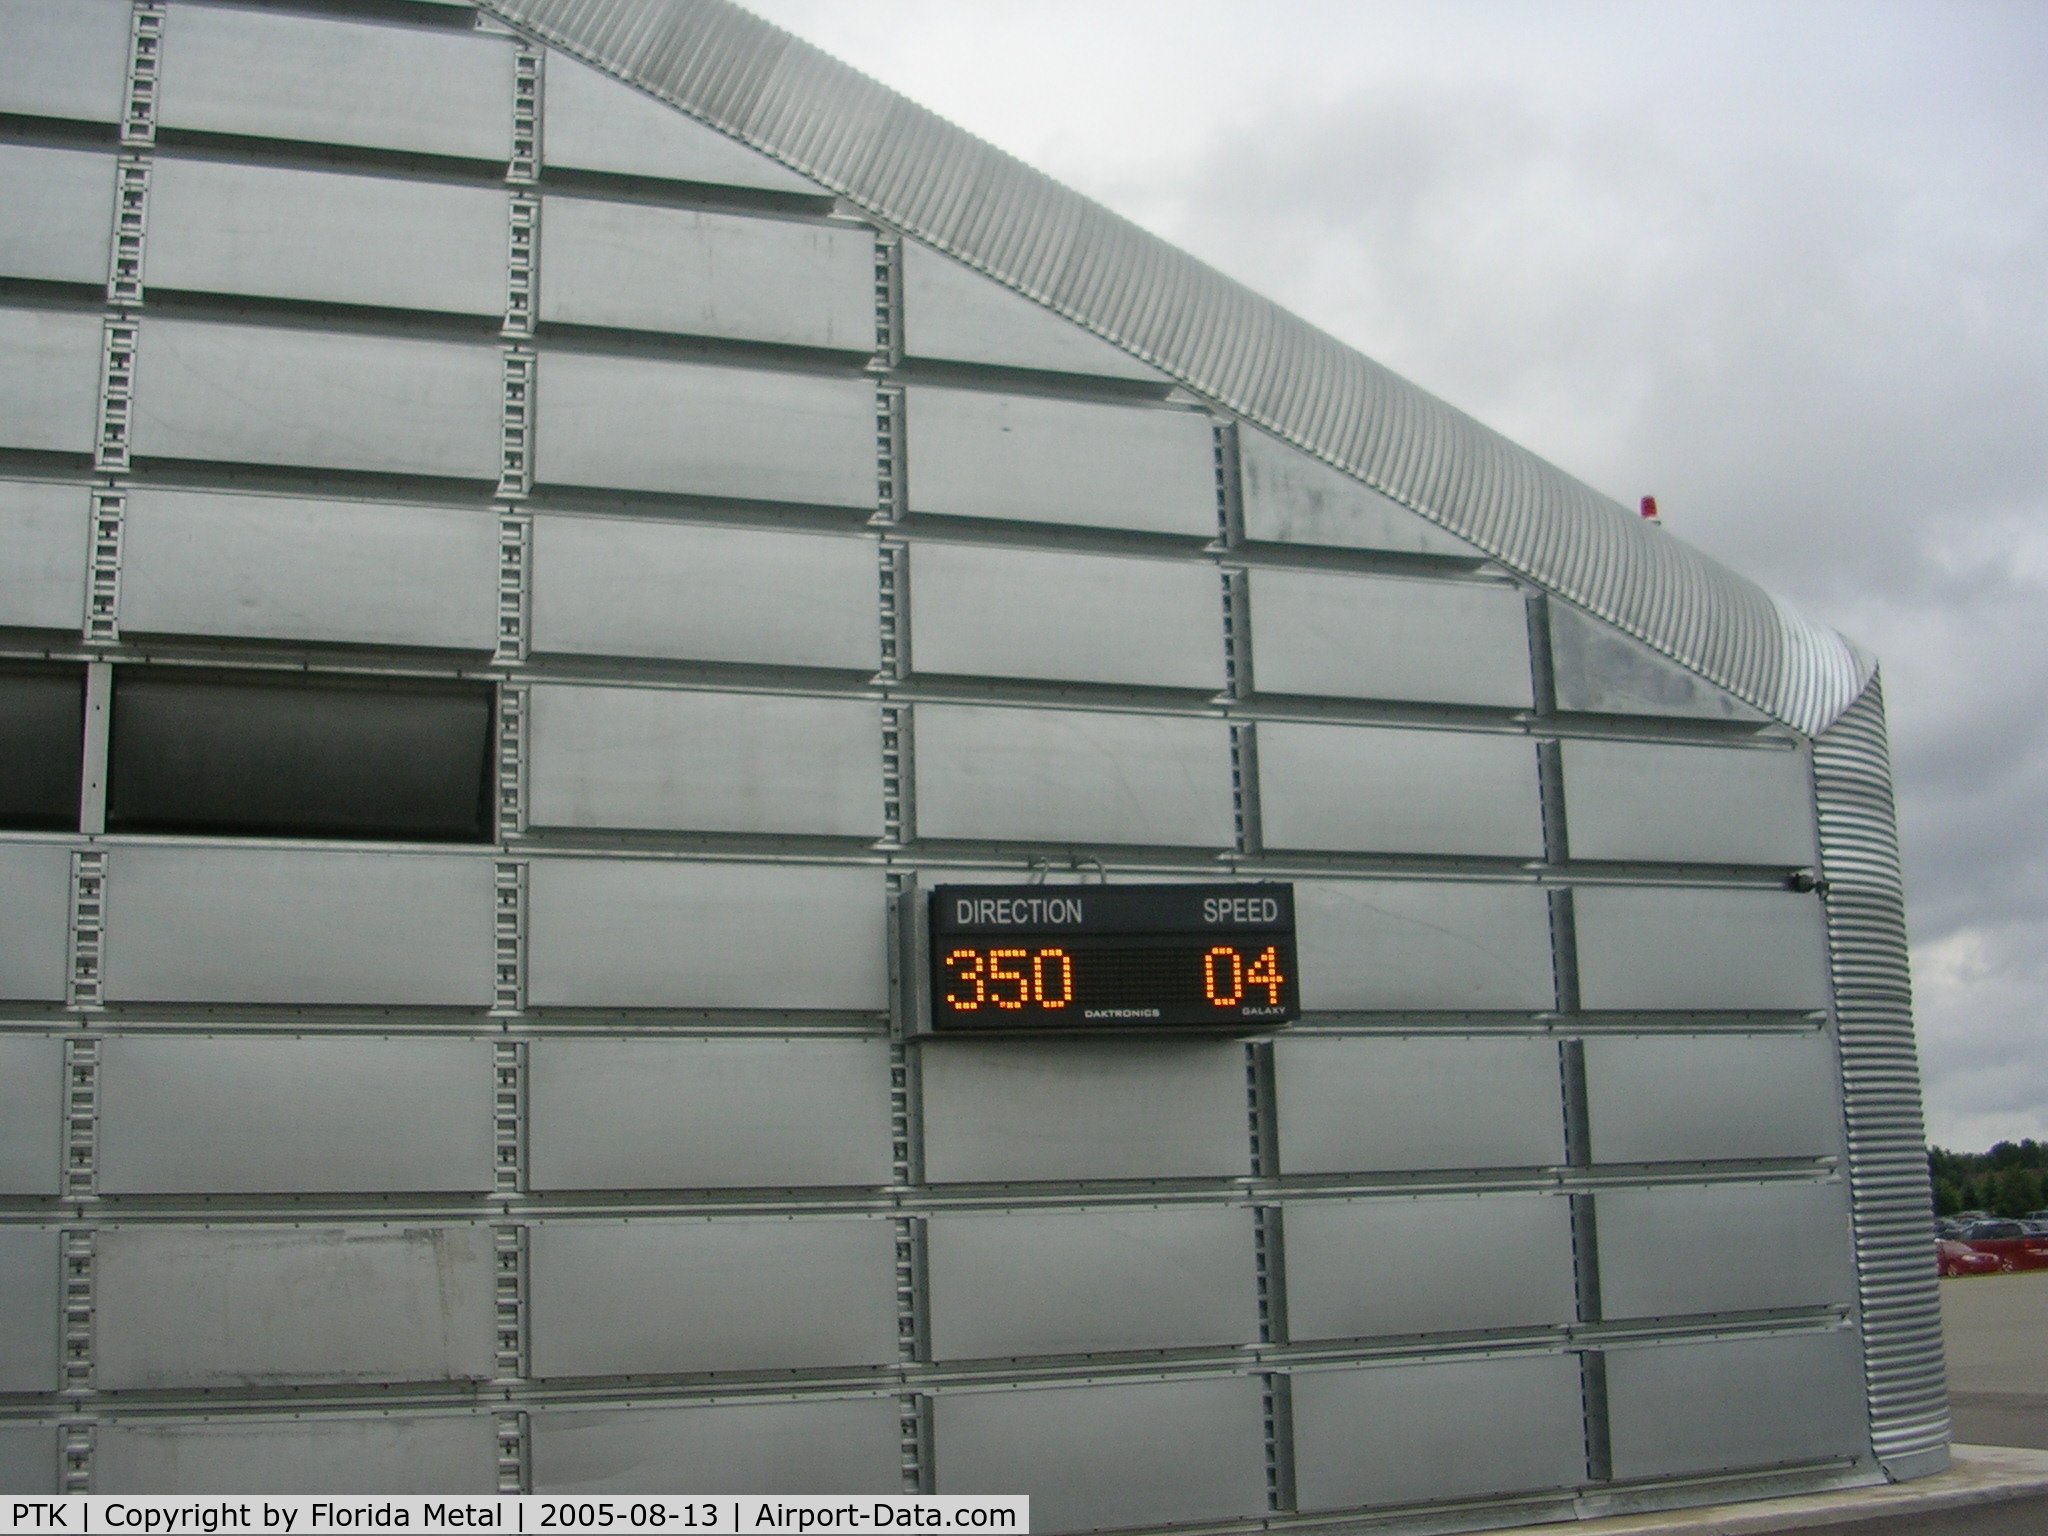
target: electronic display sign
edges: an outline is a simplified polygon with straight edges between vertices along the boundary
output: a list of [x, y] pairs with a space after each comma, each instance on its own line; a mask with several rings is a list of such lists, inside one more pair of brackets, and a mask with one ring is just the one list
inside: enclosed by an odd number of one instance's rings
[[1289, 1022], [1300, 1015], [1292, 887], [1283, 883], [1234, 884], [1043, 886], [941, 886], [930, 894], [931, 1025], [938, 1031], [1203, 1027], [1249, 1032]]

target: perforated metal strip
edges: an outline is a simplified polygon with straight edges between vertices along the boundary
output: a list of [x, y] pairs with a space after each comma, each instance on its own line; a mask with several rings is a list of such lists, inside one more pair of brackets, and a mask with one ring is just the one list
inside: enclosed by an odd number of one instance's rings
[[1935, 1263], [1929, 1236], [1932, 1215], [1908, 965], [1903, 892], [1881, 683], [1875, 678], [1858, 700], [1814, 745], [1814, 768], [1830, 952], [1839, 1032], [1868, 1405], [1874, 1453], [1896, 1475], [1915, 1475], [1943, 1465], [1950, 1430]]

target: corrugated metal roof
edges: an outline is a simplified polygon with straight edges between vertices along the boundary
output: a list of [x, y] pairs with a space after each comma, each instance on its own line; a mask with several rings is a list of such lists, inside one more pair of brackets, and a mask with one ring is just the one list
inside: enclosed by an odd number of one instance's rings
[[1870, 658], [1830, 629], [1799, 616], [1767, 592], [1361, 354], [1155, 236], [727, 0], [482, 0], [500, 18], [619, 77], [823, 184], [877, 217], [942, 249], [1143, 359], [1224, 408], [1279, 435], [1489, 552], [1505, 566], [1602, 618], [1798, 730], [1817, 735], [1850, 707], [1874, 672]]

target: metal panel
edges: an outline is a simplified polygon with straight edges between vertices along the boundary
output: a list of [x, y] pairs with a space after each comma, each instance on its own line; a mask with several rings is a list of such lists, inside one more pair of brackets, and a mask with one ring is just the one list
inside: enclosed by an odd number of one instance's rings
[[63, 1044], [55, 1037], [0, 1035], [0, 1195], [57, 1195], [61, 1190], [65, 1073]]
[[502, 189], [158, 157], [150, 184], [146, 274], [149, 287], [485, 315], [502, 315], [507, 301], [507, 197]]
[[1764, 721], [1767, 715], [1608, 623], [1559, 601], [1547, 604], [1555, 698], [1560, 711], [1723, 720]]
[[[108, 275], [116, 161], [108, 154], [0, 144], [0, 205], [9, 209], [9, 218], [0, 225], [0, 276], [103, 285]], [[10, 49], [16, 40], [8, 34]]]
[[326, 1415], [288, 1420], [238, 1418], [209, 1423], [126, 1421], [99, 1428], [93, 1457], [94, 1489], [100, 1493], [209, 1494], [483, 1494], [497, 1491], [496, 1423], [488, 1413], [414, 1414], [363, 1419]]
[[1258, 1281], [1251, 1210], [1181, 1206], [1161, 1209], [936, 1214], [927, 1225], [932, 1347], [936, 1359], [1054, 1355], [1253, 1343], [1259, 1336]]
[[1849, 1304], [1855, 1292], [1846, 1187], [1837, 1184], [1737, 1184], [1606, 1190], [1597, 1195], [1602, 1315], [1610, 1319]]
[[1180, 563], [924, 542], [913, 550], [912, 655], [918, 672], [1115, 683], [1218, 691], [1224, 682], [1221, 593], [1215, 568], [1205, 563]]
[[923, 705], [915, 711], [917, 832], [929, 838], [1226, 847], [1235, 841], [1228, 730], [1223, 721], [1035, 709]]
[[493, 1374], [495, 1256], [489, 1229], [481, 1226], [234, 1226], [222, 1227], [132, 1227], [101, 1230], [96, 1246], [96, 1382], [102, 1389], [282, 1386], [320, 1382], [406, 1382], [483, 1379]]
[[1670, 535], [1204, 263], [763, 20], [716, 7], [680, 14], [665, 0], [490, 0], [490, 7], [810, 174], [848, 200], [1149, 360], [1228, 412], [1273, 431], [1466, 538], [1508, 566], [1608, 619], [1810, 734], [1823, 728], [1856, 699], [1875, 671], [1872, 659]]
[[1079, 326], [913, 239], [901, 245], [905, 354], [911, 357], [1047, 372], [1133, 379], [1166, 384], [1165, 376]]
[[529, 1179], [535, 1189], [880, 1186], [891, 1180], [890, 1066], [887, 1045], [880, 1040], [723, 1038], [640, 1040], [543, 1038], [529, 1046]]
[[1072, 1388], [940, 1395], [934, 1402], [934, 1438], [939, 1449], [937, 1491], [945, 1494], [1030, 1492], [1032, 1529], [1040, 1533], [1255, 1516], [1266, 1509], [1261, 1380], [1247, 1376]]
[[1261, 693], [1334, 696], [1528, 709], [1532, 702], [1525, 601], [1518, 589], [1508, 585], [1254, 568], [1250, 577], [1255, 686]]
[[123, 630], [486, 650], [495, 645], [498, 625], [499, 533], [497, 521], [478, 512], [416, 506], [138, 489], [128, 493], [122, 552], [121, 622]]
[[879, 664], [876, 546], [868, 539], [632, 520], [541, 516], [534, 523], [533, 645], [537, 652], [671, 658], [873, 671]]
[[1572, 857], [1579, 859], [1625, 859], [1805, 867], [1816, 862], [1814, 809], [1807, 757], [1800, 751], [1717, 748], [1567, 739], [1562, 745], [1566, 822]]
[[868, 353], [875, 348], [875, 261], [873, 233], [869, 229], [551, 196], [543, 207], [540, 317], [543, 321], [734, 339]]
[[1258, 725], [1261, 829], [1268, 848], [1541, 858], [1544, 845], [1535, 747], [1526, 737], [1267, 722]]
[[83, 453], [92, 451], [101, 387], [103, 325], [98, 315], [61, 311], [0, 309], [0, 447]]
[[1793, 1035], [1729, 1035], [1587, 1039], [1584, 1049], [1592, 1155], [1597, 1162], [1618, 1163], [1827, 1156], [1841, 1150], [1833, 1051], [1818, 1031]]
[[1557, 1166], [1564, 1158], [1562, 1090], [1556, 1044], [1547, 1038], [1313, 1038], [1283, 1037], [1274, 1047], [1281, 1166], [1287, 1173]]
[[608, 687], [536, 686], [532, 691], [529, 821], [536, 826], [618, 828], [831, 835], [875, 839], [883, 832], [880, 706], [868, 701]]
[[493, 1063], [488, 1041], [409, 1038], [130, 1038], [107, 1039], [100, 1067], [99, 1189], [108, 1194], [291, 1192], [487, 1191], [494, 1188]]
[[7, 47], [0, 50], [0, 112], [98, 122], [118, 122], [124, 111], [132, 10], [130, 0], [0, 0], [0, 35], [7, 37]]
[[55, 1229], [0, 1226], [0, 1318], [6, 1318], [6, 1326], [0, 1329], [0, 1393], [52, 1392], [60, 1387], [60, 1337], [63, 1331], [60, 1235]]
[[0, 625], [75, 630], [82, 623], [90, 536], [90, 497], [85, 486], [0, 481]]
[[1547, 1010], [1555, 1005], [1548, 909], [1544, 893], [1533, 885], [1371, 881], [1303, 881], [1297, 883], [1298, 958], [1304, 1007], [1313, 1010]]
[[1002, 1181], [1246, 1176], [1250, 1169], [1243, 1048], [1232, 1041], [1124, 1040], [926, 1042], [921, 1048], [926, 1178], [935, 1183]]
[[1831, 1000], [1820, 897], [1791, 891], [1625, 887], [1581, 888], [1573, 894], [1582, 1007], [1591, 1010], [1692, 1010], [1823, 1009]]
[[44, 844], [0, 844], [0, 999], [62, 1002], [66, 994], [70, 916], [70, 849]]
[[536, 1006], [786, 1009], [848, 1009], [878, 1011], [886, 1006], [886, 902], [879, 870], [844, 867], [562, 859], [534, 861], [530, 876], [529, 1001]]
[[896, 1360], [895, 1227], [888, 1219], [800, 1219], [781, 1218], [554, 1222], [533, 1226], [530, 1245], [532, 1373], [541, 1378], [739, 1370], [750, 1371], [877, 1365]]
[[151, 319], [144, 322], [137, 363], [134, 451], [145, 456], [323, 467], [359, 471], [497, 479], [501, 467], [502, 361], [496, 348], [407, 339]]
[[1425, 1503], [1573, 1487], [1587, 1477], [1578, 1357], [1547, 1355], [1326, 1371], [1298, 1371], [1291, 1377], [1298, 1508], [1308, 1511]]
[[510, 39], [415, 27], [377, 25], [176, 4], [169, 8], [157, 116], [163, 126], [268, 138], [283, 138], [503, 161], [512, 153], [513, 46]]
[[106, 992], [110, 999], [138, 1001], [487, 1006], [493, 995], [493, 868], [488, 858], [320, 850], [124, 847], [112, 854], [107, 889]]
[[1219, 530], [1211, 419], [1188, 410], [1103, 405], [1044, 398], [913, 387], [906, 394], [909, 511], [1044, 523], [1089, 525], [1212, 538]]
[[1296, 1340], [1382, 1336], [1567, 1325], [1574, 1320], [1575, 1286], [1569, 1203], [1558, 1196], [1499, 1193], [1475, 1196], [1300, 1202], [1287, 1206], [1284, 1217], [1290, 1337]]
[[1846, 1331], [1607, 1350], [1606, 1371], [1613, 1477], [1621, 1480], [1856, 1457], [1868, 1453], [1869, 1442], [1862, 1401], [1860, 1354], [1854, 1334]]
[[862, 380], [786, 374], [636, 358], [558, 353], [548, 354], [541, 369], [536, 475], [544, 482], [800, 504], [872, 508], [876, 495], [874, 386]]
[[566, 55], [551, 51], [546, 58], [544, 156], [549, 166], [641, 177], [825, 197], [825, 189], [750, 149]]
[[1900, 1478], [1924, 1475], [1948, 1465], [1949, 1419], [1938, 1286], [1925, 1257], [1932, 1193], [1921, 1173], [1926, 1145], [1911, 1006], [1902, 877], [1881, 683], [1877, 680], [1812, 748], [1824, 871], [1830, 882], [1827, 915], [1856, 1248], [1860, 1310], [1873, 1445], [1889, 1475]]
[[[0, 1494], [47, 1494], [61, 1491], [59, 1479], [58, 1430], [54, 1424], [0, 1423]], [[0, 10], [0, 25], [6, 24], [5, 12]]]
[[1250, 540], [1452, 557], [1473, 560], [1484, 559], [1484, 552], [1366, 485], [1258, 431], [1244, 428], [1237, 434], [1245, 536]]
[[902, 1490], [900, 1409], [894, 1397], [847, 1400], [747, 1402], [616, 1412], [537, 1412], [531, 1418], [533, 1490], [545, 1494], [625, 1492], [670, 1493], [683, 1488], [706, 1494], [898, 1494]]

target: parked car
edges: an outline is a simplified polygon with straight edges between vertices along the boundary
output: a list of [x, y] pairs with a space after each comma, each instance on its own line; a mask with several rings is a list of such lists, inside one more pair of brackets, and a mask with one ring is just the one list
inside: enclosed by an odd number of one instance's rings
[[1936, 1242], [1938, 1275], [1945, 1277], [1964, 1276], [1998, 1272], [2004, 1268], [2003, 1262], [1993, 1255], [1979, 1252], [1963, 1242], [1944, 1238]]
[[1954, 1239], [1977, 1253], [1996, 1259], [2001, 1269], [2008, 1271], [2048, 1269], [2048, 1235], [2030, 1232], [2024, 1223], [2007, 1220], [1977, 1221], [1962, 1229]]

